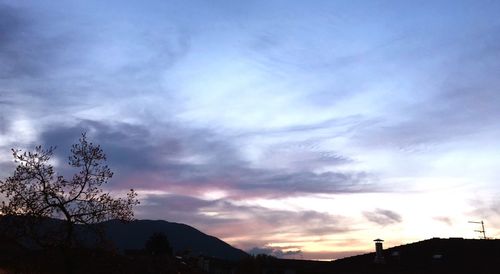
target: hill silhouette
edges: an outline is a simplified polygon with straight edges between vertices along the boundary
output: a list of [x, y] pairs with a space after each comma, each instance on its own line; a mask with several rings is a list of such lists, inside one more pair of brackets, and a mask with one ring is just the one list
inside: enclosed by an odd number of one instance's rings
[[[162, 233], [166, 235], [174, 253], [181, 253], [193, 256], [204, 256], [218, 258], [226, 260], [238, 260], [250, 255], [241, 250], [233, 247], [227, 243], [213, 236], [208, 235], [188, 225], [184, 224], [159, 220], [136, 220], [129, 222], [124, 222], [117, 220], [111, 220], [94, 225], [95, 230], [99, 230], [103, 231], [104, 239], [120, 252], [135, 251], [143, 250], [148, 239], [155, 233]], [[94, 229], [89, 229], [81, 225], [77, 225], [75, 230], [78, 240], [83, 246], [91, 248], [97, 247], [99, 240], [98, 234], [94, 233]], [[26, 217], [3, 217], [0, 221], [1, 232], [4, 234], [17, 235], [18, 226], [12, 225], [14, 218], [22, 219]], [[47, 218], [37, 225], [37, 229], [44, 235], [44, 230], [52, 230], [57, 231], [57, 228], [63, 226], [64, 222], [58, 219]], [[36, 249], [38, 248], [34, 242], [26, 238], [22, 238], [17, 241], [25, 247], [29, 249]]]
[[155, 233], [162, 232], [167, 236], [174, 253], [188, 251], [194, 256], [200, 255], [230, 260], [238, 260], [248, 256], [248, 254], [241, 250], [233, 247], [225, 242], [213, 236], [208, 235], [190, 226], [184, 224], [159, 220], [137, 220], [125, 223], [117, 220], [112, 220], [103, 223], [107, 238], [119, 249], [123, 251], [130, 250], [138, 250], [143, 248], [149, 237]]

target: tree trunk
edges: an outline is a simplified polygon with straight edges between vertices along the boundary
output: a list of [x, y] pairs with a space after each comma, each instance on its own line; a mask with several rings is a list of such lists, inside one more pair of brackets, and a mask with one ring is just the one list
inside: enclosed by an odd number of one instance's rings
[[68, 274], [72, 274], [74, 273], [74, 269], [73, 252], [73, 243], [74, 225], [69, 219], [66, 223], [66, 237], [63, 244], [63, 250], [62, 248], [64, 258], [65, 272]]

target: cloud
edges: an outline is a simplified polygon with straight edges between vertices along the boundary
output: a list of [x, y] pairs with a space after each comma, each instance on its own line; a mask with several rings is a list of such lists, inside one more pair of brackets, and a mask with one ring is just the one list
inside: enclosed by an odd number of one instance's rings
[[291, 257], [302, 256], [302, 251], [299, 249], [295, 249], [297, 247], [292, 247], [296, 250], [289, 250], [291, 247], [274, 247], [267, 246], [263, 247], [254, 247], [246, 252], [252, 255], [257, 255], [261, 254], [273, 256], [279, 258]]
[[437, 221], [445, 224], [451, 226], [453, 223], [452, 219], [448, 217], [443, 216], [440, 216], [432, 218]]
[[[0, 3], [0, 39], [3, 43], [0, 43], [0, 79], [7, 77], [9, 75], [13, 75], [18, 69], [16, 65], [17, 62], [15, 56], [21, 55], [15, 52], [19, 49], [17, 49], [16, 38], [27, 28], [28, 22], [23, 17], [21, 11], [17, 9]], [[11, 56], [13, 52], [14, 56]]]
[[73, 61], [71, 58], [79, 56], [77, 54], [69, 56], [65, 54], [70, 45], [76, 46], [74, 36], [64, 32], [60, 33], [47, 31], [37, 14], [28, 8], [16, 7], [0, 4], [0, 38], [2, 42], [0, 45], [0, 79], [21, 78], [36, 78], [47, 75], [58, 69], [59, 66], [66, 62]]
[[137, 214], [144, 218], [175, 220], [193, 225], [214, 235], [231, 241], [247, 249], [257, 246], [264, 246], [276, 241], [293, 242], [303, 242], [305, 238], [322, 236], [351, 231], [350, 223], [347, 217], [309, 210], [305, 211], [281, 210], [251, 205], [238, 205], [236, 201], [228, 199], [221, 199], [211, 200], [182, 195], [164, 194], [145, 194], [139, 197], [143, 202], [137, 209]]
[[[8, 160], [4, 162], [3, 159], [0, 162], [0, 180], [4, 180], [5, 179], [9, 176], [11, 176], [13, 171], [14, 171], [15, 167], [13, 161], [13, 157], [12, 159], [8, 159]], [[6, 155], [10, 156], [10, 153], [5, 152], [7, 153], [3, 154]], [[9, 160], [12, 160], [12, 162], [7, 161]]]
[[[334, 132], [339, 132], [339, 136], [342, 136], [366, 121], [362, 115], [351, 115], [346, 117], [334, 118], [328, 119], [317, 122], [304, 124], [298, 124], [290, 126], [280, 127], [272, 129], [262, 129], [258, 131], [251, 131], [241, 134], [244, 135], [287, 135], [295, 133], [310, 132], [319, 132], [327, 130], [331, 133]], [[328, 136], [332, 137], [331, 135]]]
[[384, 110], [376, 123], [361, 128], [356, 132], [354, 140], [371, 147], [392, 147], [411, 152], [420, 148], [430, 147], [457, 141], [468, 141], [480, 136], [498, 136], [497, 118], [500, 114], [498, 106], [500, 104], [499, 87], [500, 81], [495, 72], [499, 70], [500, 52], [497, 45], [500, 41], [499, 30], [498, 26], [487, 26], [471, 32], [465, 32], [457, 37], [451, 35], [449, 43], [438, 46], [429, 46], [427, 55], [413, 65], [428, 73], [413, 73], [413, 83], [405, 89], [401, 89], [401, 93], [408, 93], [405, 101], [386, 99], [392, 106], [392, 110]]
[[[385, 125], [381, 122], [361, 131], [363, 136], [356, 136], [366, 141], [385, 146], [393, 146], [406, 150], [418, 149], [421, 145], [435, 145], [453, 141], [464, 140], [483, 135], [487, 132], [494, 134], [497, 129], [495, 117], [499, 116], [500, 112], [496, 106], [500, 103], [499, 91], [494, 87], [486, 88], [474, 83], [474, 87], [462, 89], [458, 88], [435, 96], [421, 104], [413, 106], [408, 110], [405, 121], [390, 125]], [[487, 81], [494, 84], [497, 80]]]
[[146, 189], [174, 190], [183, 193], [202, 193], [208, 190], [224, 190], [229, 197], [241, 199], [252, 197], [282, 197], [318, 193], [350, 193], [374, 191], [376, 187], [370, 183], [370, 175], [362, 172], [339, 172], [329, 171], [317, 172], [310, 170], [317, 167], [334, 165], [346, 161], [343, 156], [317, 153], [324, 158], [301, 170], [296, 170], [295, 165], [290, 163], [281, 168], [265, 167], [256, 167], [242, 156], [233, 139], [226, 139], [207, 129], [182, 128], [175, 124], [165, 124], [163, 130], [153, 131], [143, 126], [124, 123], [106, 123], [88, 120], [82, 120], [74, 125], [68, 126], [50, 126], [41, 135], [42, 143], [46, 146], [58, 146], [57, 155], [62, 159], [66, 158], [70, 145], [76, 141], [81, 132], [86, 131], [93, 142], [101, 145], [108, 157], [108, 162], [115, 172], [116, 177], [111, 186], [117, 189], [139, 188]]
[[364, 217], [369, 221], [383, 226], [399, 223], [403, 221], [402, 217], [397, 213], [393, 211], [389, 210], [380, 209], [376, 209], [376, 210], [369, 212], [367, 211], [363, 212]]
[[63, 3], [46, 5], [24, 2], [25, 3], [0, 4], [0, 103], [0, 131], [8, 133], [6, 124], [11, 124], [21, 116], [34, 121], [39, 129], [43, 129], [47, 124], [69, 124], [74, 119], [120, 120], [125, 119], [144, 122], [153, 116], [167, 117], [166, 110], [173, 110], [176, 104], [171, 102], [170, 91], [163, 84], [163, 75], [189, 52], [191, 32], [178, 24], [148, 24], [147, 29], [141, 28], [143, 21], [139, 20], [129, 24], [115, 19], [116, 13], [104, 15], [91, 10], [97, 3], [80, 4], [74, 3], [68, 5]]
[[469, 214], [470, 214], [471, 221], [479, 221], [483, 220], [485, 223], [485, 227], [489, 227], [492, 225], [496, 226], [500, 226], [500, 200], [499, 202], [500, 193], [496, 192], [492, 197], [485, 199], [481, 199], [475, 198], [470, 201], [473, 209]]
[[303, 141], [299, 142], [285, 142], [268, 146], [261, 157], [260, 166], [285, 169], [297, 171], [314, 171], [319, 168], [331, 167], [335, 167], [351, 163], [352, 160], [342, 155], [338, 152], [325, 150], [313, 142], [309, 141]]

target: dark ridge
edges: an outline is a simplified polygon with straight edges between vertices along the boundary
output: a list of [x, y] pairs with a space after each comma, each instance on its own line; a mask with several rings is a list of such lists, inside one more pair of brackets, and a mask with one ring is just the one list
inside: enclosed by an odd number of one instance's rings
[[500, 273], [500, 265], [497, 260], [500, 258], [500, 240], [483, 240], [456, 238], [443, 239], [439, 238], [430, 239], [385, 249], [383, 252], [385, 263], [381, 264], [374, 263], [375, 252], [340, 259], [332, 262], [334, 273], [355, 273], [359, 274], [368, 273], [482, 273]]
[[112, 241], [117, 248], [123, 251], [142, 249], [146, 241], [153, 233], [162, 232], [167, 236], [174, 252], [181, 252], [188, 251], [194, 256], [201, 255], [230, 260], [239, 260], [249, 255], [243, 251], [235, 248], [223, 241], [215, 237], [206, 234], [188, 225], [160, 220], [138, 220], [126, 223], [116, 220], [112, 220], [103, 223], [106, 233], [107, 238]]
[[[166, 235], [174, 253], [182, 253], [186, 255], [197, 256], [205, 256], [229, 260], [238, 260], [250, 256], [242, 250], [233, 247], [225, 242], [215, 237], [206, 234], [188, 225], [160, 220], [137, 220], [129, 222], [124, 222], [117, 220], [111, 220], [99, 224], [93, 225], [89, 228], [82, 225], [77, 225], [75, 230], [77, 241], [87, 247], [96, 247], [99, 242], [99, 236], [93, 231], [103, 231], [106, 240], [121, 253], [129, 251], [133, 252], [144, 249], [146, 241], [155, 233], [163, 233]], [[0, 234], [18, 235], [19, 226], [12, 225], [23, 221], [30, 220], [25, 217], [9, 217], [0, 218]], [[65, 231], [60, 229], [63, 225], [63, 221], [58, 219], [47, 218], [37, 223], [37, 230], [40, 235], [44, 235], [48, 232], [57, 231]], [[22, 237], [17, 240], [25, 247], [31, 249], [39, 249], [38, 245], [26, 237]]]

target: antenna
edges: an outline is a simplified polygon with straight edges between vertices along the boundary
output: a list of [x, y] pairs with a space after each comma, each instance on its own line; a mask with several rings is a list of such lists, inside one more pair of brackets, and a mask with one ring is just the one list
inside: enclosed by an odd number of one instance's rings
[[479, 221], [470, 221], [467, 223], [481, 224], [481, 230], [474, 230], [474, 232], [478, 232], [478, 233], [482, 234], [483, 239], [487, 239], [485, 231], [484, 223], [482, 219], [479, 223]]

